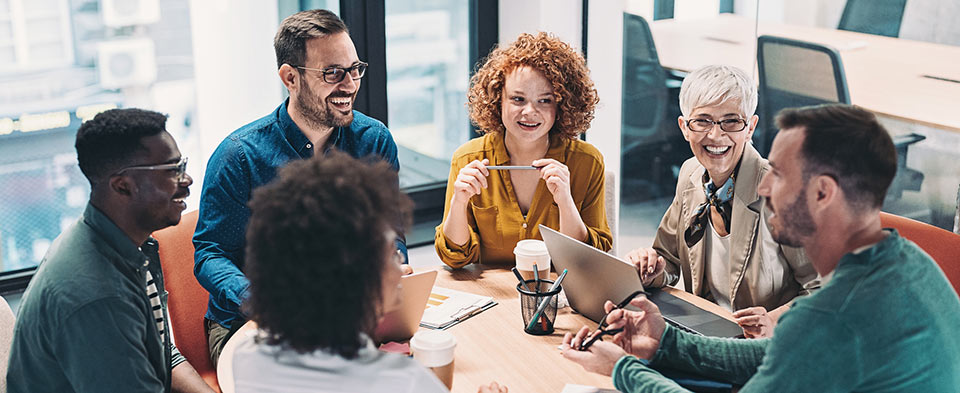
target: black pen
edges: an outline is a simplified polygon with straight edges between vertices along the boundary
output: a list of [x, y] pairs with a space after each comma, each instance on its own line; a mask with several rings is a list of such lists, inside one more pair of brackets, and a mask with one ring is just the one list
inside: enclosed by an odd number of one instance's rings
[[516, 267], [513, 267], [512, 270], [513, 272], [520, 282], [525, 290], [530, 291], [531, 291], [529, 287], [527, 285], [524, 279]]

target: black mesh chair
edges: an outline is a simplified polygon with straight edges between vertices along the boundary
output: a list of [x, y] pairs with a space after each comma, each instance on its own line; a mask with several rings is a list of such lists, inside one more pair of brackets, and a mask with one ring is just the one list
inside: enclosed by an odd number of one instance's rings
[[754, 145], [764, 157], [768, 154], [773, 140], [777, 132], [774, 123], [776, 113], [785, 108], [831, 103], [850, 103], [847, 85], [840, 55], [835, 49], [814, 43], [773, 36], [764, 35], [759, 37], [757, 51], [759, 75], [759, 103], [760, 127], [754, 134]]
[[847, 0], [844, 10], [837, 29], [893, 37], [898, 37], [905, 7], [907, 0]]
[[624, 13], [624, 46], [621, 149], [622, 153], [622, 194], [625, 199], [642, 200], [661, 196], [668, 191], [672, 194], [675, 183], [672, 167], [681, 163], [687, 157], [680, 152], [683, 140], [673, 120], [679, 115], [679, 106], [669, 104], [671, 94], [666, 72], [659, 61], [655, 44], [649, 26], [644, 18], [637, 15]]
[[[758, 38], [759, 99], [760, 127], [754, 134], [754, 144], [763, 156], [767, 156], [777, 131], [774, 124], [775, 116], [779, 111], [785, 108], [831, 103], [851, 103], [840, 55], [835, 49], [819, 44], [779, 37], [763, 35]], [[922, 135], [912, 133], [893, 137], [898, 156], [898, 172], [887, 194], [887, 199], [900, 199], [904, 190], [919, 191], [924, 175], [920, 172], [906, 167], [908, 145], [927, 139]]]

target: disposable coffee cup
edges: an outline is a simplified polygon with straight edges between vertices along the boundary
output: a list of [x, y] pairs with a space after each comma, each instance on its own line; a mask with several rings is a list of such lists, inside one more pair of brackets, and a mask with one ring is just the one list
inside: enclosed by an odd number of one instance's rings
[[410, 341], [410, 347], [414, 357], [418, 362], [432, 371], [445, 384], [448, 389], [452, 389], [454, 369], [454, 352], [456, 345], [456, 340], [453, 334], [446, 331], [438, 330], [424, 330], [416, 333]]
[[540, 240], [532, 239], [526, 239], [518, 242], [514, 250], [516, 266], [522, 277], [526, 280], [534, 279], [534, 270], [533, 265], [536, 264], [539, 275], [541, 279], [548, 279], [551, 259], [544, 242]]

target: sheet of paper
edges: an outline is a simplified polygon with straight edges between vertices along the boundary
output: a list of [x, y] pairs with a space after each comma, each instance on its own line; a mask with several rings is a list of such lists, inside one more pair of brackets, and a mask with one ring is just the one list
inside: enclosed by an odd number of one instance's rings
[[583, 385], [571, 384], [566, 384], [564, 388], [560, 393], [619, 393], [619, 391], [611, 389], [604, 389], [596, 387]]
[[494, 302], [492, 297], [473, 294], [435, 286], [433, 289], [427, 302], [426, 309], [421, 320], [421, 325], [435, 329], [444, 328], [456, 322], [481, 310]]

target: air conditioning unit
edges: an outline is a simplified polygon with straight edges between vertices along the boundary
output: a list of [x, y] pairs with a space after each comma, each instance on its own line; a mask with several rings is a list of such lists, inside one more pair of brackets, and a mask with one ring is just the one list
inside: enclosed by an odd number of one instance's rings
[[159, 0], [101, 0], [101, 13], [104, 24], [109, 27], [120, 27], [136, 25], [144, 25], [158, 22], [160, 18]]
[[100, 77], [100, 86], [106, 89], [111, 89], [149, 85], [157, 79], [157, 69], [154, 44], [152, 40], [144, 38], [102, 42], [98, 47], [98, 69]]

